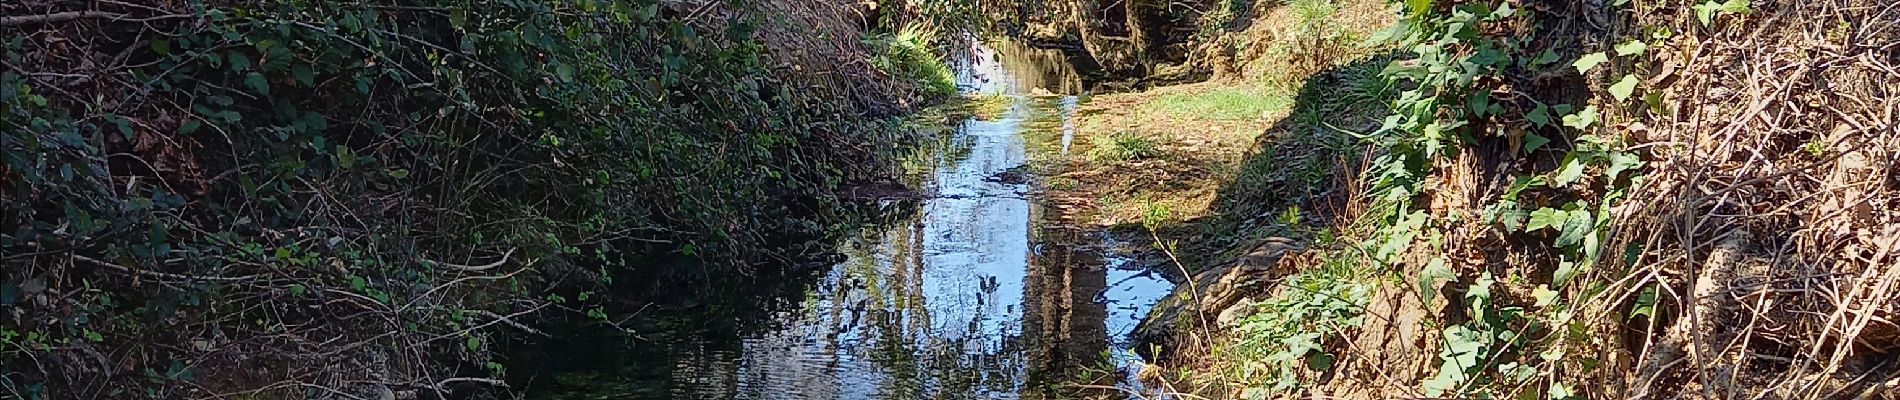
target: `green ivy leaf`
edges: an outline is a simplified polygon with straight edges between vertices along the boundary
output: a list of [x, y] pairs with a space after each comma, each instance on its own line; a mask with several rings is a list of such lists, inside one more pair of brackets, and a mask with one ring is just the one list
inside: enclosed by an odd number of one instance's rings
[[1533, 110], [1526, 114], [1526, 119], [1533, 123], [1539, 127], [1545, 127], [1549, 125], [1549, 107], [1540, 102], [1533, 109]]
[[1603, 52], [1595, 52], [1583, 56], [1573, 64], [1580, 74], [1587, 74], [1588, 71], [1594, 68], [1598, 65], [1608, 61], [1608, 56]]
[[1549, 399], [1554, 400], [1566, 400], [1576, 395], [1562, 383], [1552, 383], [1546, 393]]
[[1501, 225], [1508, 232], [1522, 231], [1525, 221], [1528, 217], [1528, 213], [1521, 209], [1516, 202], [1509, 200], [1487, 207], [1483, 216], [1485, 223]]
[[1420, 294], [1424, 303], [1429, 305], [1435, 300], [1437, 284], [1457, 279], [1455, 273], [1450, 270], [1445, 259], [1441, 256], [1433, 259], [1420, 273], [1418, 281]]
[[1558, 267], [1553, 274], [1552, 285], [1560, 287], [1566, 283], [1578, 273], [1583, 264], [1577, 261], [1568, 259], [1560, 260]]
[[1632, 40], [1615, 46], [1613, 47], [1618, 56], [1624, 56], [1639, 55], [1644, 53], [1647, 46], [1645, 42], [1641, 40]]
[[234, 51], [226, 54], [229, 66], [232, 71], [244, 71], [250, 69], [251, 64], [248, 56], [241, 52]]
[[1746, 13], [1750, 11], [1751, 6], [1749, 0], [1729, 0], [1719, 3], [1715, 0], [1710, 0], [1704, 3], [1694, 6], [1697, 16], [1698, 21], [1705, 26], [1712, 24], [1714, 16], [1718, 14], [1741, 13]]
[[479, 337], [471, 336], [465, 341], [465, 345], [468, 351], [474, 352], [479, 350], [482, 344], [482, 340]]
[[1568, 214], [1565, 210], [1545, 207], [1535, 210], [1530, 213], [1529, 221], [1525, 227], [1525, 232], [1533, 232], [1541, 229], [1561, 227], [1568, 219]]
[[1539, 149], [1549, 143], [1551, 140], [1535, 133], [1526, 132], [1524, 137], [1523, 150], [1527, 155]]
[[334, 153], [339, 167], [346, 169], [352, 168], [356, 160], [355, 154], [347, 147], [343, 145], [336, 145], [334, 149]]
[[245, 84], [255, 92], [266, 97], [270, 96], [270, 86], [265, 76], [260, 73], [253, 72], [246, 75], [245, 80]]
[[1608, 88], [1609, 91], [1616, 100], [1620, 102], [1625, 100], [1631, 96], [1636, 87], [1638, 80], [1632, 73], [1628, 75], [1624, 75], [1622, 79]]
[[1562, 118], [1564, 127], [1565, 126], [1581, 130], [1585, 130], [1597, 123], [1597, 111], [1595, 105], [1590, 105], [1572, 114], [1566, 115]]
[[311, 67], [307, 64], [299, 63], [292, 66], [291, 69], [293, 79], [301, 85], [305, 87], [314, 87], [314, 73]]
[[1535, 301], [1535, 306], [1540, 308], [1547, 307], [1556, 303], [1557, 297], [1559, 293], [1549, 288], [1549, 285], [1539, 285], [1532, 291], [1532, 296]]
[[1332, 354], [1324, 352], [1315, 352], [1306, 357], [1306, 363], [1308, 368], [1314, 371], [1326, 371], [1330, 370], [1336, 361], [1336, 357]]
[[1658, 291], [1655, 285], [1650, 285], [1645, 287], [1639, 294], [1630, 312], [1628, 317], [1632, 319], [1645, 316], [1654, 317], [1655, 306], [1657, 303]]
[[131, 126], [129, 119], [114, 115], [116, 116], [110, 116], [106, 119], [114, 124], [119, 131], [122, 137], [127, 140], [131, 140], [135, 137], [135, 133]]
[[1584, 209], [1567, 213], [1567, 218], [1563, 221], [1559, 236], [1556, 240], [1556, 245], [1560, 247], [1570, 247], [1579, 243], [1588, 235], [1594, 231], [1594, 217]]
[[1586, 162], [1574, 152], [1567, 156], [1557, 170], [1553, 172], [1551, 183], [1556, 187], [1566, 187], [1582, 178], [1586, 166]]
[[1530, 62], [1532, 67], [1540, 66], [1556, 62], [1562, 57], [1552, 49], [1547, 48]]
[[1618, 178], [1622, 172], [1633, 169], [1642, 167], [1643, 161], [1635, 155], [1625, 152], [1611, 152], [1608, 157], [1610, 162], [1606, 170], [1606, 178], [1613, 181]]
[[1480, 90], [1470, 94], [1467, 98], [1467, 107], [1475, 116], [1484, 116], [1490, 105], [1490, 92]]

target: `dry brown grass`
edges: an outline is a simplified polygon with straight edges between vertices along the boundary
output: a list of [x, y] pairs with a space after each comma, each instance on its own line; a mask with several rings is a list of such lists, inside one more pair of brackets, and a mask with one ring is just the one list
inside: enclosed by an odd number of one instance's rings
[[1620, 217], [1620, 239], [1646, 248], [1627, 272], [1634, 280], [1602, 275], [1630, 292], [1655, 283], [1677, 314], [1644, 328], [1637, 368], [1628, 374], [1632, 396], [1710, 398], [1889, 398], [1894, 387], [1900, 328], [1893, 320], [1900, 309], [1900, 207], [1900, 120], [1900, 69], [1900, 5], [1874, 1], [1832, 0], [1799, 2], [1758, 2], [1744, 21], [1701, 32], [1687, 6], [1638, 15], [1640, 23], [1677, 27], [1688, 34], [1656, 54], [1648, 85], [1662, 92], [1669, 109], [1653, 117], [1658, 123], [1622, 127], [1651, 151], [1653, 172]]

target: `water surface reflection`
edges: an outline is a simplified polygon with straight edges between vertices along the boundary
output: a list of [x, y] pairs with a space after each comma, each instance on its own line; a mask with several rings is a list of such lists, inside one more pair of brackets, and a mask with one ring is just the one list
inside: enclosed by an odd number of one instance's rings
[[939, 150], [917, 163], [927, 169], [915, 188], [930, 195], [927, 199], [884, 203], [900, 218], [840, 244], [844, 261], [819, 272], [808, 285], [801, 282], [762, 310], [717, 306], [726, 302], [648, 313], [630, 327], [632, 334], [583, 326], [549, 330], [554, 338], [538, 345], [526, 391], [533, 398], [918, 399], [1003, 399], [1048, 397], [1085, 368], [1106, 370], [1132, 362], [1126, 337], [1145, 309], [1172, 287], [1159, 278], [1129, 270], [1128, 254], [1114, 240], [1066, 222], [1056, 207], [1047, 207], [1032, 193], [1031, 180], [998, 178], [1016, 172], [1032, 158], [1066, 154], [1078, 100], [1072, 96], [1022, 96], [1019, 87], [1066, 84], [1058, 81], [1017, 79], [1007, 63], [978, 64], [964, 75], [968, 84], [1008, 95], [1009, 108], [996, 118], [970, 118], [956, 125]]

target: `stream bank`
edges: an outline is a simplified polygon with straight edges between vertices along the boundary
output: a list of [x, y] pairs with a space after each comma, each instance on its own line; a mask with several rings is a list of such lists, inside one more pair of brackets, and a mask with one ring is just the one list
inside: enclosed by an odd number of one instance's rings
[[137, 398], [503, 398], [511, 376], [497, 350], [515, 336], [541, 336], [540, 320], [618, 320], [606, 310], [655, 286], [736, 276], [772, 276], [805, 261], [849, 223], [837, 187], [886, 177], [896, 166], [891, 154], [914, 140], [892, 118], [952, 93], [897, 77], [927, 77], [933, 58], [909, 43], [861, 40], [894, 33], [868, 31], [846, 19], [848, 4], [806, 1], [296, 1], [292, 0], [122, 1], [0, 0], [0, 200], [0, 347], [0, 398], [48, 399]]
[[[1892, 120], [1896, 72], [1890, 61], [1899, 38], [1889, 5], [1875, 1], [1779, 2], [1410, 2], [1396, 11], [1379, 2], [1293, 0], [1251, 21], [1253, 28], [1281, 32], [1258, 57], [1242, 57], [1240, 78], [1096, 97], [1079, 112], [1077, 144], [1103, 150], [1053, 170], [1050, 180], [1074, 189], [1073, 202], [1098, 207], [1101, 223], [1151, 237], [1181, 271], [1218, 271], [1277, 237], [1296, 238], [1308, 250], [1244, 280], [1253, 286], [1235, 306], [1217, 310], [1157, 306], [1156, 316], [1178, 315], [1157, 380], [1170, 389], [1208, 398], [1684, 398], [1893, 399], [1899, 392], [1900, 328], [1889, 322], [1898, 309], [1895, 224], [1894, 162], [1900, 140]], [[1370, 48], [1352, 44], [1395, 20], [1400, 26]], [[1177, 299], [1226, 291], [1201, 285], [1176, 289]], [[1354, 9], [1384, 9], [1376, 24], [1358, 25]]]

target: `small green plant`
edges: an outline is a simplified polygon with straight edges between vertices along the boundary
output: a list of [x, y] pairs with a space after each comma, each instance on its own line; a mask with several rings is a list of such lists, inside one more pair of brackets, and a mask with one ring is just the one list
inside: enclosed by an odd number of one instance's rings
[[1712, 24], [1714, 17], [1721, 15], [1740, 13], [1748, 13], [1751, 9], [1750, 0], [1729, 0], [1723, 1], [1709, 0], [1701, 4], [1694, 6], [1698, 21], [1704, 26], [1708, 26]]
[[1361, 280], [1352, 265], [1345, 259], [1332, 259], [1325, 262], [1325, 267], [1285, 278], [1284, 289], [1253, 309], [1256, 313], [1245, 318], [1239, 328], [1242, 339], [1237, 348], [1239, 357], [1265, 361], [1268, 370], [1264, 380], [1245, 380], [1251, 384], [1260, 384], [1254, 391], [1278, 393], [1291, 393], [1311, 383], [1319, 374], [1332, 368], [1338, 355], [1326, 350], [1327, 342], [1336, 339], [1339, 333], [1363, 325], [1365, 304], [1370, 301], [1373, 285]]
[[1160, 153], [1153, 139], [1136, 133], [1124, 131], [1119, 131], [1096, 138], [1100, 140], [1087, 153], [1090, 158], [1097, 161], [1133, 161], [1157, 157]]
[[1803, 151], [1815, 158], [1821, 158], [1827, 156], [1827, 144], [1824, 140], [1816, 139], [1805, 143], [1802, 147]]

